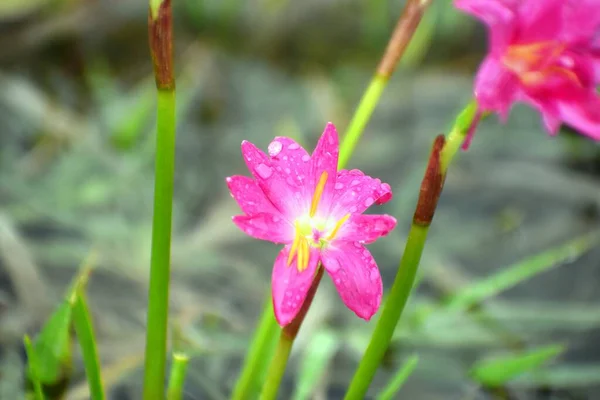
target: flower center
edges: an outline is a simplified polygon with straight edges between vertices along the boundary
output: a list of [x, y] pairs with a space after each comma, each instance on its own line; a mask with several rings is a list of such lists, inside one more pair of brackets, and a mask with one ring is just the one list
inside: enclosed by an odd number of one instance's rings
[[510, 45], [502, 59], [503, 64], [510, 70], [518, 76], [520, 81], [525, 85], [532, 86], [542, 83], [552, 76], [559, 76], [573, 81], [577, 84], [581, 86], [581, 82], [579, 78], [571, 69], [573, 66], [573, 60], [564, 54], [566, 48], [565, 44], [555, 41], [544, 41], [532, 43], [515, 45]]
[[308, 267], [310, 256], [310, 248], [322, 248], [335, 238], [340, 229], [350, 216], [349, 213], [337, 221], [326, 218], [317, 217], [316, 214], [320, 200], [321, 199], [328, 176], [327, 172], [323, 172], [321, 175], [314, 192], [309, 214], [297, 218], [294, 223], [295, 229], [295, 237], [287, 261], [289, 267], [296, 256], [298, 271], [302, 272]]

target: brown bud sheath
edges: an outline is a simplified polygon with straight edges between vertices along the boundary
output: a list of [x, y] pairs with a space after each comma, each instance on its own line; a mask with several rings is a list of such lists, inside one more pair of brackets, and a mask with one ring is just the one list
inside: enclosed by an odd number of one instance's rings
[[152, 12], [149, 11], [148, 21], [150, 49], [153, 62], [156, 84], [158, 90], [172, 90], [175, 86], [175, 81], [173, 73], [172, 36], [172, 19], [171, 0], [163, 0], [158, 9], [156, 18], [152, 19]]
[[319, 284], [323, 274], [323, 267], [319, 266], [307, 295], [301, 308], [295, 318], [287, 325], [283, 329], [282, 334], [293, 340], [296, 336], [305, 317], [310, 307]]
[[407, 0], [405, 7], [395, 27], [382, 59], [377, 69], [377, 74], [387, 79], [392, 75], [399, 60], [406, 49], [416, 30], [426, 9], [432, 0]]
[[415, 213], [413, 217], [413, 223], [422, 226], [429, 226], [433, 218], [443, 186], [445, 177], [441, 172], [440, 161], [440, 155], [445, 143], [445, 139], [444, 135], [438, 135], [434, 142], [426, 171], [421, 185], [419, 197]]

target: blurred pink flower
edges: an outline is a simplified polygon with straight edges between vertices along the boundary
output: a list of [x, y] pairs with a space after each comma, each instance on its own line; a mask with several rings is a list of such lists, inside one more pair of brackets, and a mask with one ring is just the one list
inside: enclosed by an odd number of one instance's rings
[[268, 146], [268, 156], [247, 140], [242, 143], [242, 153], [248, 167], [254, 177], [234, 176], [226, 179], [231, 195], [238, 203], [244, 215], [233, 216], [233, 222], [243, 231], [254, 238], [285, 244], [275, 261], [272, 276], [272, 293], [276, 319], [281, 326], [289, 324], [301, 308], [320, 262], [332, 279], [345, 305], [363, 319], [369, 320], [379, 308], [382, 295], [382, 284], [378, 268], [371, 254], [363, 245], [389, 233], [396, 226], [396, 220], [388, 215], [361, 215], [373, 203], [381, 204], [390, 200], [392, 195], [390, 186], [357, 170], [338, 170], [338, 137], [334, 124], [328, 123], [312, 155], [308, 154], [298, 143], [287, 137], [276, 137]]
[[595, 140], [600, 140], [600, 100], [596, 87], [600, 81], [600, 2], [596, 0], [455, 0], [455, 5], [460, 9], [480, 19], [487, 25], [489, 33], [489, 46], [488, 53], [480, 67], [475, 82], [475, 96], [482, 111], [495, 111], [505, 120], [513, 103], [517, 101], [524, 101], [541, 112], [545, 128], [554, 135], [563, 121]]

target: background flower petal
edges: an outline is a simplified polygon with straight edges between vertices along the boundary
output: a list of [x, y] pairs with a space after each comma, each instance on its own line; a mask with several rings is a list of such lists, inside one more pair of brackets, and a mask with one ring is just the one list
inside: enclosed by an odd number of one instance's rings
[[234, 176], [226, 178], [226, 182], [232, 196], [236, 201], [244, 213], [250, 215], [263, 212], [274, 214], [280, 214], [273, 204], [268, 200], [264, 193], [259, 187], [255, 181], [249, 177], [243, 176]]
[[344, 224], [335, 238], [335, 240], [346, 241], [370, 243], [374, 242], [379, 238], [386, 235], [395, 228], [397, 222], [395, 218], [389, 215], [370, 215], [354, 214]]
[[328, 247], [321, 252], [321, 260], [325, 269], [331, 277], [344, 304], [361, 318], [368, 320], [376, 313], [380, 305], [383, 291], [382, 283], [379, 271], [374, 259], [369, 251], [358, 242], [341, 242], [340, 245]]
[[504, 67], [502, 63], [491, 56], [488, 56], [481, 65], [478, 71], [475, 81], [475, 96], [480, 107], [486, 111], [495, 111], [500, 115], [501, 119], [506, 120], [511, 107], [514, 101], [519, 97], [520, 91], [519, 81], [515, 75]]
[[459, 9], [479, 19], [487, 25], [489, 29], [489, 38], [490, 47], [489, 51], [495, 54], [502, 54], [515, 33], [517, 16], [517, 10], [520, 0], [455, 0], [454, 4]]
[[312, 248], [308, 267], [300, 273], [296, 266], [296, 259], [289, 267], [287, 264], [290, 246], [286, 246], [280, 252], [275, 261], [272, 276], [272, 293], [274, 310], [276, 319], [280, 326], [284, 326], [290, 323], [298, 313], [305, 299], [314, 277], [319, 259], [318, 250]]
[[366, 175], [359, 170], [343, 170], [338, 173], [337, 181], [334, 186], [335, 193], [330, 215], [336, 218], [340, 218], [349, 213], [361, 213], [374, 203], [378, 204], [382, 204], [388, 201], [392, 198], [391, 188], [387, 183], [383, 183], [379, 180]]
[[233, 222], [245, 233], [255, 238], [276, 243], [289, 243], [293, 241], [294, 237], [294, 229], [291, 223], [281, 217], [279, 213], [276, 214], [264, 213], [249, 215], [237, 215], [232, 218]]

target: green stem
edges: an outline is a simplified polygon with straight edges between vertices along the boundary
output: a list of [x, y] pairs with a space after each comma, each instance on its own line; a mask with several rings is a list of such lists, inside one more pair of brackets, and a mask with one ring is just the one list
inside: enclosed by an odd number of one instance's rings
[[364, 399], [373, 377], [388, 347], [397, 323], [403, 311], [411, 291], [427, 236], [429, 226], [423, 226], [412, 224], [406, 245], [393, 286], [385, 302], [382, 313], [378, 321], [367, 349], [355, 373], [350, 386], [345, 396], [345, 400]]
[[282, 331], [278, 343], [275, 354], [272, 360], [267, 374], [268, 379], [263, 388], [260, 398], [262, 400], [271, 400], [276, 399], [280, 384], [285, 372], [288, 359], [294, 342], [294, 338], [287, 335], [285, 331]]
[[73, 322], [82, 353], [84, 362], [86, 375], [90, 391], [90, 400], [104, 400], [105, 397], [102, 383], [101, 372], [96, 343], [92, 322], [85, 294], [79, 289], [73, 307]]
[[234, 389], [232, 400], [244, 400], [258, 392], [260, 387], [261, 373], [262, 367], [270, 357], [275, 345], [275, 341], [279, 327], [275, 321], [271, 294], [269, 293], [260, 322], [257, 328], [242, 370], [242, 373]]
[[[440, 156], [441, 169], [444, 173], [464, 142], [468, 132], [472, 125], [476, 117], [477, 111], [477, 105], [475, 100], [471, 100], [461, 111], [458, 115], [449, 134], [447, 135], [445, 144]], [[488, 114], [484, 114], [480, 117], [484, 118]]]
[[157, 143], [156, 150], [155, 173], [154, 209], [152, 237], [151, 262], [147, 324], [144, 388], [144, 399], [164, 399], [164, 388], [167, 342], [168, 311], [169, 299], [171, 224], [175, 150], [175, 88], [158, 90], [157, 115]]
[[181, 400], [182, 398], [185, 379], [187, 367], [189, 361], [189, 357], [185, 354], [177, 352], [173, 354], [173, 362], [171, 367], [171, 371], [168, 388], [167, 395], [167, 400]]
[[369, 120], [387, 84], [388, 80], [384, 75], [376, 74], [372, 79], [366, 91], [363, 96], [344, 136], [340, 149], [339, 162], [338, 160], [339, 169], [341, 169], [346, 165], [352, 154], [363, 132], [365, 127]]

